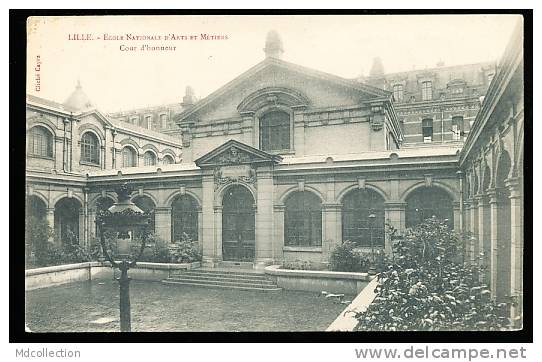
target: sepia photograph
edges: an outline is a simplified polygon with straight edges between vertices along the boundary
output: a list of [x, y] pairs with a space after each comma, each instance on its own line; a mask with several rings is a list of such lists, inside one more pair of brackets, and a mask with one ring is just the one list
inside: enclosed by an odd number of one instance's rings
[[30, 16], [26, 20], [26, 96], [24, 329], [30, 334], [97, 332], [302, 332], [521, 331], [524, 327], [524, 147], [524, 16], [517, 14], [461, 14], [133, 15]]

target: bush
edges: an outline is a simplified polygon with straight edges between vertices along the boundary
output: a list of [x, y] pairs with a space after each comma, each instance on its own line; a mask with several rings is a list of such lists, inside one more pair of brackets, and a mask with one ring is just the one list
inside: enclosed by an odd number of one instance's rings
[[176, 241], [169, 246], [170, 261], [176, 263], [187, 263], [201, 261], [202, 257], [200, 252], [198, 243], [192, 240], [187, 233], [183, 233], [180, 240]]
[[310, 262], [312, 261], [307, 261], [301, 260], [295, 259], [297, 260], [283, 262], [283, 263], [280, 268], [282, 269], [295, 270], [323, 270], [323, 269], [320, 265]]
[[342, 244], [335, 247], [330, 256], [330, 269], [333, 271], [356, 272], [367, 272], [370, 264], [370, 256], [360, 251], [355, 243], [350, 241], [344, 241]]
[[357, 330], [407, 331], [412, 330], [500, 330], [505, 328], [508, 323], [506, 303], [497, 303], [490, 298], [491, 294], [487, 287], [478, 281], [478, 266], [463, 264], [463, 244], [460, 236], [448, 228], [446, 222], [434, 219], [430, 219], [411, 230], [407, 230], [404, 236], [396, 236], [396, 230], [390, 229], [393, 242], [393, 259], [387, 269], [378, 275], [378, 284], [374, 301], [365, 311], [355, 315], [359, 321]]
[[25, 220], [25, 259], [27, 267], [32, 266], [43, 266], [44, 261], [47, 257], [48, 251], [51, 245], [48, 240], [53, 234], [52, 228], [49, 225], [48, 220], [29, 216]]

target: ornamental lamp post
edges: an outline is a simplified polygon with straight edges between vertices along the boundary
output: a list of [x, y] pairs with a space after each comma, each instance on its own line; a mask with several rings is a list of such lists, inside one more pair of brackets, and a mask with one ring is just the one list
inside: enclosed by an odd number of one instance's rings
[[376, 274], [375, 255], [374, 251], [373, 234], [373, 224], [376, 217], [376, 215], [372, 213], [368, 216], [369, 224], [370, 241], [371, 253], [371, 263], [368, 272], [369, 275], [374, 275]]
[[[121, 273], [120, 278], [116, 278], [119, 283], [120, 301], [119, 305], [120, 309], [120, 326], [121, 332], [131, 332], [130, 302], [129, 289], [130, 279], [128, 276], [128, 270], [136, 266], [137, 260], [139, 260], [145, 248], [147, 236], [147, 230], [150, 223], [150, 214], [144, 212], [130, 200], [131, 190], [127, 182], [115, 190], [118, 196], [118, 202], [114, 203], [109, 209], [105, 210], [99, 211], [96, 218], [96, 223], [99, 231], [102, 250], [107, 260], [111, 263], [112, 267], [119, 269]], [[136, 231], [141, 231], [141, 243], [135, 255], [132, 255], [132, 241]], [[116, 248], [113, 248], [111, 241], [107, 246], [105, 235], [106, 230], [116, 236]]]

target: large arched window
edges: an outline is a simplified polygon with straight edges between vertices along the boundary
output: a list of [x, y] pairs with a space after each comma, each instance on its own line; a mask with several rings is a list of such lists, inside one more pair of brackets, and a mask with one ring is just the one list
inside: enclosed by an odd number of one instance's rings
[[28, 143], [28, 150], [29, 154], [33, 156], [46, 157], [53, 157], [53, 137], [51, 133], [43, 127], [37, 126], [32, 128], [29, 132]]
[[305, 191], [299, 191], [292, 194], [285, 202], [285, 246], [322, 246], [322, 208], [320, 199], [313, 193]]
[[122, 161], [123, 159], [122, 167], [133, 167], [137, 166], [137, 155], [134, 149], [130, 147], [124, 147], [122, 151]]
[[144, 165], [147, 166], [152, 166], [156, 165], [156, 158], [153, 152], [149, 151], [148, 151], [146, 152], [145, 152], [143, 157], [144, 159]]
[[185, 233], [193, 240], [198, 240], [198, 205], [195, 199], [188, 195], [182, 195], [175, 198], [172, 204], [172, 242], [181, 240], [183, 233]]
[[60, 241], [62, 245], [73, 245], [79, 243], [79, 227], [81, 204], [77, 199], [67, 197], [58, 201], [55, 206], [54, 215], [54, 227], [56, 239]]
[[374, 191], [369, 189], [357, 189], [347, 193], [343, 199], [342, 215], [343, 237], [343, 241], [348, 240], [354, 242], [361, 247], [373, 246], [384, 247], [385, 241], [385, 221], [384, 200], [381, 195]]
[[281, 111], [273, 111], [265, 114], [260, 118], [260, 141], [261, 149], [265, 151], [273, 151], [290, 150], [290, 116], [288, 113]]
[[81, 141], [81, 161], [97, 164], [101, 163], [100, 162], [100, 151], [98, 139], [92, 132], [87, 132], [82, 135]]
[[169, 155], [165, 155], [162, 160], [162, 163], [165, 165], [173, 164], [174, 162], [173, 158]]
[[[115, 201], [108, 197], [100, 197], [96, 202], [96, 214], [100, 213], [99, 212], [108, 210], [114, 203], [114, 202]], [[99, 237], [99, 228], [97, 224], [95, 224], [95, 235]]]
[[442, 220], [447, 220], [450, 227], [453, 227], [453, 201], [449, 194], [445, 191], [437, 187], [420, 187], [411, 193], [406, 200], [407, 204], [406, 211], [406, 227], [413, 227], [429, 218], [435, 217]]

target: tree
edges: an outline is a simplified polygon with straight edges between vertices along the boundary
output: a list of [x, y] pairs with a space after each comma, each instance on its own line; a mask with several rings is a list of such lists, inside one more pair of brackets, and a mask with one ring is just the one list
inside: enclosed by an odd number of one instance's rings
[[396, 229], [390, 227], [389, 234], [393, 240], [393, 257], [386, 271], [379, 273], [375, 299], [365, 312], [358, 313], [356, 317], [359, 321], [357, 330], [384, 330], [388, 331], [429, 330], [501, 330], [507, 328], [509, 321], [506, 315], [508, 307], [505, 303], [498, 303], [492, 299], [490, 291], [486, 285], [479, 282], [479, 266], [463, 263], [463, 238], [448, 227], [445, 221], [434, 219], [427, 220], [413, 229], [407, 230], [404, 235], [398, 237]]

